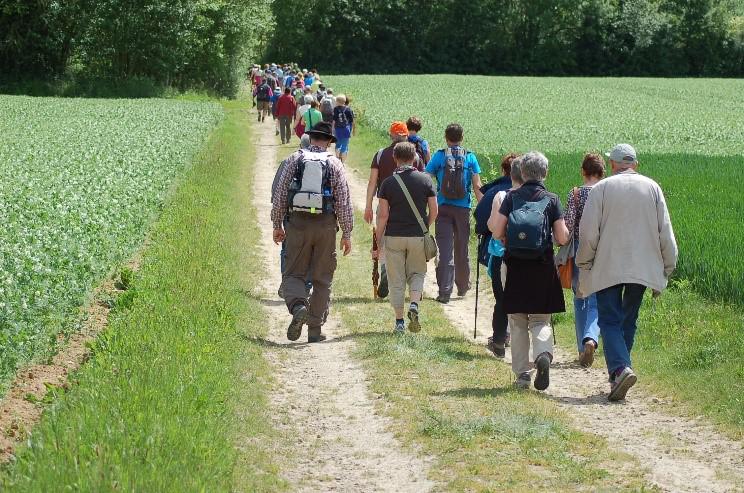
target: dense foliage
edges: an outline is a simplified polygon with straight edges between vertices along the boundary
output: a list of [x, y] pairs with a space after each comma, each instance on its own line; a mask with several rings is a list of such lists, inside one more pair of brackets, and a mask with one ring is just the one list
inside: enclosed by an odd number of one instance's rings
[[618, 142], [631, 142], [638, 149], [642, 172], [658, 180], [666, 194], [681, 253], [678, 276], [685, 277], [696, 289], [712, 298], [744, 303], [744, 248], [741, 241], [744, 231], [740, 211], [744, 209], [744, 195], [740, 190], [744, 172], [744, 80], [705, 80], [526, 78], [442, 75], [438, 76], [339, 76], [326, 78], [331, 86], [352, 96], [354, 107], [372, 127], [384, 132], [391, 122], [416, 114], [424, 120], [422, 135], [430, 140], [434, 149], [444, 146], [443, 131], [448, 122], [457, 121], [464, 125], [466, 146], [476, 151], [488, 177], [497, 173], [500, 156], [509, 151], [543, 150], [552, 162], [548, 187], [559, 193], [564, 203], [570, 188], [580, 184], [580, 162], [584, 152], [609, 149]]
[[285, 0], [272, 4], [277, 25], [271, 52], [273, 58], [304, 61], [308, 64], [341, 73], [464, 73], [534, 75], [631, 75], [690, 76], [711, 75], [736, 76], [744, 75], [744, 14], [739, 0], [517, 0], [505, 2], [444, 0], [435, 2], [423, 0], [388, 0], [384, 2], [348, 0]]
[[130, 255], [141, 242], [153, 216], [162, 203], [177, 173], [184, 168], [222, 114], [220, 107], [213, 104], [179, 102], [163, 100], [99, 100], [47, 99], [5, 96], [0, 98], [0, 135], [0, 161], [3, 173], [0, 182], [0, 312], [0, 387], [19, 365], [48, 348], [61, 330], [70, 329], [70, 322], [94, 284]]
[[59, 2], [44, 0], [0, 0], [0, 65], [5, 78], [51, 78], [67, 72], [75, 77], [118, 80], [145, 79], [156, 84], [181, 88], [207, 88], [229, 96], [235, 94], [249, 62], [256, 59], [271, 28], [270, 0], [205, 0], [196, 2], [188, 0], [70, 0]]

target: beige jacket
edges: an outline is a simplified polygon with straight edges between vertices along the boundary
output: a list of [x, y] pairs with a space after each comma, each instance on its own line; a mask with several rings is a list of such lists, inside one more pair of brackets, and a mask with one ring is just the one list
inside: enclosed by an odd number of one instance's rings
[[603, 180], [592, 189], [585, 206], [580, 224], [580, 237], [576, 263], [580, 269], [579, 284], [579, 296], [584, 297], [614, 285], [628, 283], [642, 284], [655, 291], [661, 292], [666, 288], [669, 277], [675, 269], [678, 255], [678, 250], [663, 192], [656, 182], [629, 169]]

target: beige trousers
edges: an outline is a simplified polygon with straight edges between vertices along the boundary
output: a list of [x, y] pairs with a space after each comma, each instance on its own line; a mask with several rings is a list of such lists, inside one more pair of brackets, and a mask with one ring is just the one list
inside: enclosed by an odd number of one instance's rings
[[512, 366], [513, 372], [518, 376], [523, 373], [531, 370], [530, 347], [530, 339], [531, 337], [533, 359], [545, 352], [552, 355], [553, 349], [552, 328], [550, 324], [550, 314], [512, 314], [508, 316], [511, 332], [511, 344]]
[[384, 239], [385, 263], [388, 280], [390, 302], [394, 309], [402, 310], [405, 302], [406, 283], [411, 291], [422, 292], [423, 290], [427, 266], [425, 254], [423, 237], [386, 237]]

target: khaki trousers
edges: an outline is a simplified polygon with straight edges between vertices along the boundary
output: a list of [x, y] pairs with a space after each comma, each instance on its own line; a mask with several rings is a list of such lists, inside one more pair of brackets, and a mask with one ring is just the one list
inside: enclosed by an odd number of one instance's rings
[[405, 302], [406, 283], [411, 291], [423, 292], [427, 265], [425, 254], [423, 237], [389, 237], [384, 237], [385, 263], [388, 280], [390, 302], [394, 309], [402, 310]]
[[[285, 302], [289, 310], [298, 303], [308, 306], [309, 312], [308, 326], [311, 331], [323, 325], [327, 317], [332, 283], [337, 264], [336, 243], [337, 222], [335, 214], [312, 215], [308, 213], [296, 212], [290, 215], [286, 225], [286, 261], [282, 284]], [[305, 283], [309, 276], [313, 286], [311, 295], [308, 299]]]
[[509, 321], [511, 332], [511, 344], [512, 366], [513, 372], [518, 376], [523, 373], [531, 370], [530, 351], [530, 337], [532, 341], [532, 349], [533, 359], [545, 352], [553, 354], [552, 328], [550, 324], [551, 314], [510, 314]]

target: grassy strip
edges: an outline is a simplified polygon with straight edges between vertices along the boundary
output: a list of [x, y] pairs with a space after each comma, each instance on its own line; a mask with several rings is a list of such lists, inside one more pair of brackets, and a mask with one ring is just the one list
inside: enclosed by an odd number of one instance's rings
[[272, 491], [283, 488], [271, 459], [258, 442], [271, 434], [267, 418], [265, 389], [269, 371], [258, 347], [245, 336], [262, 336], [265, 319], [260, 305], [252, 295], [253, 284], [245, 274], [261, 272], [260, 261], [249, 253], [256, 248], [255, 214], [236, 214], [236, 210], [246, 210], [244, 161], [252, 159], [244, 103], [226, 103], [227, 118], [198, 158], [154, 228], [142, 268], [128, 291], [120, 297], [108, 330], [95, 342], [92, 360], [73, 377], [74, 388], [50, 407], [16, 462], [2, 478], [4, 489], [15, 491], [231, 491], [235, 482], [248, 491]]
[[[639, 321], [639, 329], [633, 353], [634, 365], [641, 376], [640, 382], [656, 395], [672, 399], [682, 411], [693, 415], [706, 414], [728, 434], [738, 438], [744, 437], [744, 368], [741, 363], [744, 359], [744, 314], [734, 306], [714, 302], [699, 294], [688, 280], [676, 280], [654, 305], [647, 296]], [[373, 153], [388, 142], [378, 131], [360, 125], [358, 136], [352, 140], [350, 164], [366, 178]], [[558, 341], [563, 347], [573, 349], [575, 345], [573, 305], [570, 293], [566, 290], [566, 304], [568, 312], [555, 318]], [[557, 176], [548, 177], [548, 188], [551, 183]], [[604, 365], [601, 357], [594, 365]]]
[[[446, 490], [465, 491], [526, 491], [530, 490], [557, 491], [610, 489], [616, 491], [644, 488], [643, 480], [625, 473], [637, 467], [612, 467], [604, 461], [610, 457], [621, 462], [630, 460], [606, 449], [606, 445], [594, 437], [573, 429], [567, 416], [550, 400], [534, 392], [519, 392], [511, 388], [511, 372], [508, 366], [489, 357], [483, 349], [466, 341], [447, 319], [439, 305], [425, 300], [422, 308], [424, 331], [417, 335], [395, 336], [392, 332], [393, 312], [387, 303], [370, 303], [370, 264], [367, 253], [370, 248], [370, 231], [363, 226], [357, 228], [355, 236], [355, 254], [341, 260], [334, 292], [344, 294], [336, 299], [334, 306], [358, 343], [357, 356], [362, 359], [369, 374], [373, 391], [383, 394], [387, 412], [395, 418], [395, 432], [406, 444], [418, 446], [438, 460], [431, 472], [434, 479], [444, 484]], [[351, 165], [361, 169], [379, 142], [361, 134], [352, 147]]]

